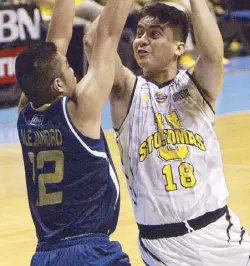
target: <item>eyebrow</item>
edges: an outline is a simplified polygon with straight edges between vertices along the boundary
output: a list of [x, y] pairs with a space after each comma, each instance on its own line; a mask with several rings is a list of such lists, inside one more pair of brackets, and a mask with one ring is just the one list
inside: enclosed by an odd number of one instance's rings
[[[153, 29], [151, 28], [160, 29], [163, 31], [164, 29], [164, 27], [163, 27], [165, 24], [163, 26], [159, 24], [153, 24], [149, 26], [148, 29]], [[138, 24], [137, 29], [145, 29], [145, 28], [142, 24]]]

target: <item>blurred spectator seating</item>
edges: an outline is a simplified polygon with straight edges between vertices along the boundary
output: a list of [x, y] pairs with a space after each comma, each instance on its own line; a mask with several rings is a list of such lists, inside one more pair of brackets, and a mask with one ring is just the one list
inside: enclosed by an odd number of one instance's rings
[[17, 55], [26, 47], [32, 44], [39, 43], [44, 37], [43, 22], [38, 7], [33, 4], [26, 4], [25, 1], [9, 1], [0, 1], [0, 7], [1, 17], [5, 19], [2, 21], [0, 39], [0, 108], [4, 108], [17, 105], [21, 92], [16, 83], [15, 74], [15, 60]]
[[225, 45], [225, 53], [229, 56], [235, 56], [250, 55], [250, 36], [249, 32], [250, 26], [250, 1], [241, 0], [236, 1], [232, 0], [210, 0], [214, 3], [214, 8], [219, 26], [222, 33], [223, 38]]

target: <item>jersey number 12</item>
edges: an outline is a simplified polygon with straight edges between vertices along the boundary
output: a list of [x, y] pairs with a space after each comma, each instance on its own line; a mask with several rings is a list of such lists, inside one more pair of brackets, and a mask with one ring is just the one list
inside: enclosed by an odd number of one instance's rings
[[[62, 202], [62, 191], [47, 193], [46, 186], [48, 184], [55, 184], [59, 183], [63, 180], [64, 172], [64, 155], [62, 151], [58, 150], [50, 150], [48, 151], [41, 151], [36, 155], [32, 152], [28, 152], [29, 159], [32, 164], [33, 178], [33, 182], [38, 184], [38, 194], [36, 204], [38, 206], [50, 205], [57, 204]], [[53, 173], [42, 173], [38, 174], [38, 170], [40, 173], [44, 168], [44, 164], [47, 162], [51, 162], [55, 164], [54, 171]]]

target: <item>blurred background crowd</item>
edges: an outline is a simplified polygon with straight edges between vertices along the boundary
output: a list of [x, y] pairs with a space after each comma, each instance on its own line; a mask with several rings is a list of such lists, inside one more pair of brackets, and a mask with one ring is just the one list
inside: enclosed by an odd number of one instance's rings
[[[0, 59], [0, 108], [5, 108], [16, 105], [20, 96], [20, 92], [15, 83], [13, 67], [17, 53], [26, 46], [38, 41], [43, 41], [45, 37], [48, 24], [50, 20], [55, 0], [0, 0], [0, 20], [2, 20], [4, 26], [0, 27]], [[245, 56], [250, 55], [250, 0], [207, 0], [207, 3], [221, 31], [224, 42], [225, 50], [224, 65], [230, 64], [230, 58], [238, 56]], [[75, 0], [76, 4], [76, 13], [75, 22], [72, 40], [68, 53], [69, 61], [74, 69], [79, 78], [83, 76], [87, 68], [87, 64], [82, 43], [82, 38], [95, 19], [101, 12], [105, 4], [106, 0]], [[119, 46], [119, 53], [124, 65], [125, 65], [137, 74], [139, 74], [140, 70], [133, 57], [132, 44], [136, 34], [137, 17], [136, 12], [147, 3], [160, 1], [158, 0], [136, 0], [128, 18]], [[193, 32], [191, 27], [186, 46], [186, 52], [179, 60], [179, 64], [180, 68], [187, 68], [193, 65], [197, 56], [198, 52], [196, 48]], [[160, 2], [170, 2], [178, 8], [186, 10], [186, 12], [190, 12], [190, 7], [189, 0], [161, 0]], [[11, 21], [17, 23], [22, 24], [23, 28], [19, 25], [17, 26], [20, 35], [16, 34], [16, 39], [10, 34], [14, 32], [15, 27], [10, 25]], [[20, 19], [20, 7], [27, 10], [31, 18]], [[39, 35], [35, 34], [32, 36], [32, 29], [35, 30], [35, 26], [39, 26]], [[35, 22], [38, 10], [39, 12], [39, 25]], [[15, 19], [10, 16], [14, 15], [13, 10], [18, 14]], [[30, 35], [27, 39], [24, 38], [25, 34]], [[23, 35], [20, 34], [20, 29], [23, 29]]]

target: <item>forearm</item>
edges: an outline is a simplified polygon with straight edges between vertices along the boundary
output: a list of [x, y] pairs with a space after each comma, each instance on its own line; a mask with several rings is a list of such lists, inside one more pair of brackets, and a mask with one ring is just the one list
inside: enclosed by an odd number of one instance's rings
[[89, 61], [91, 57], [93, 48], [95, 41], [96, 37], [97, 27], [100, 17], [101, 16], [98, 16], [91, 25], [90, 29], [88, 31], [85, 35], [83, 40], [84, 44], [84, 48], [85, 54], [88, 60]]
[[209, 9], [206, 3], [206, 0], [190, 0], [191, 6], [191, 13], [196, 42], [200, 53], [201, 57], [207, 60], [216, 61], [221, 61], [223, 57], [224, 51], [224, 47], [222, 37], [216, 22]]
[[[72, 36], [73, 26], [73, 22], [75, 14], [75, 1], [73, 0], [56, 0], [56, 1], [48, 32], [46, 40], [49, 41], [55, 42], [58, 46], [59, 50], [62, 54], [66, 54], [67, 49], [69, 43]], [[63, 39], [63, 43], [61, 43], [62, 41]]]
[[114, 37], [116, 38], [121, 35], [126, 19], [134, 1], [135, 0], [108, 0], [106, 6], [100, 16], [99, 22], [97, 28], [97, 38], [102, 37]]
[[[134, 0], [127, 0], [122, 5], [118, 3], [124, 0], [109, 0], [101, 14], [101, 15], [97, 17], [84, 37], [84, 41], [85, 53], [88, 60], [90, 60], [93, 50], [94, 45], [97, 39], [106, 39], [113, 36], [118, 41], [122, 31], [129, 11], [131, 7]], [[116, 14], [112, 16], [110, 14]]]

